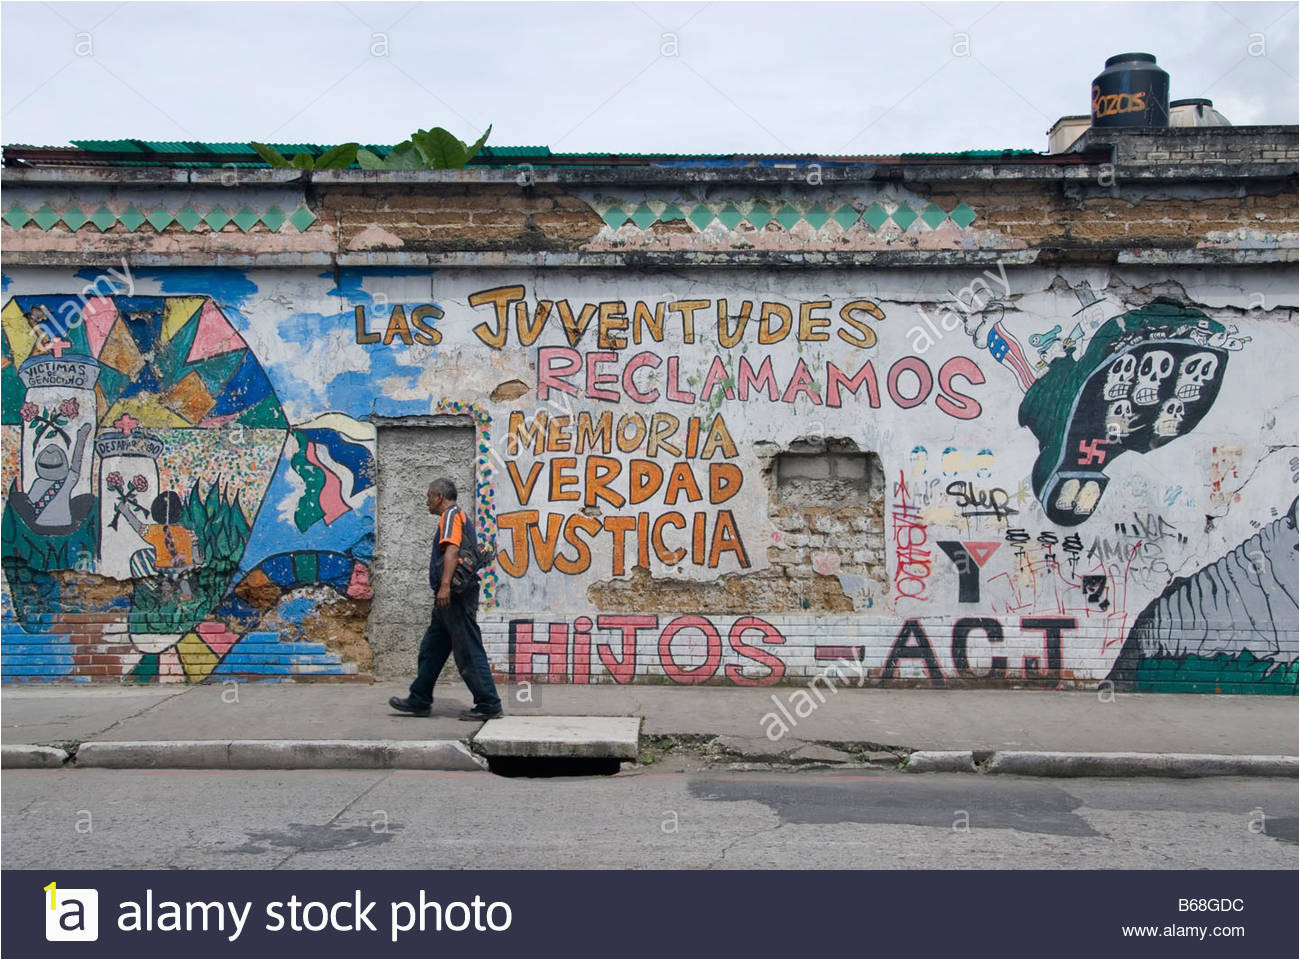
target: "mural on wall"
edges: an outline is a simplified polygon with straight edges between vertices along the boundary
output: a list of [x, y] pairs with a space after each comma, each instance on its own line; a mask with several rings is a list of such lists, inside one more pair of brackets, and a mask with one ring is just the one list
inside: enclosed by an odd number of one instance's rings
[[[154, 296], [9, 296], [3, 312], [5, 678], [169, 680], [288, 678], [367, 671], [371, 644], [416, 643], [364, 630], [375, 558], [376, 430], [371, 417], [462, 415], [475, 425], [476, 486], [463, 497], [496, 561], [485, 573], [481, 618], [493, 665], [506, 676], [567, 682], [791, 683], [846, 662], [873, 684], [1066, 686], [1107, 680], [1132, 689], [1295, 693], [1297, 648], [1295, 493], [1274, 477], [1262, 481], [1257, 458], [1295, 453], [1294, 424], [1277, 393], [1294, 364], [1294, 326], [1253, 323], [1249, 337], [1187, 301], [1037, 272], [1038, 287], [1021, 294], [1001, 268], [986, 272], [988, 296], [938, 311], [927, 300], [947, 279], [906, 280], [884, 271], [866, 281], [835, 279], [825, 291], [788, 290], [759, 274], [691, 280], [686, 294], [656, 295], [658, 278], [494, 275], [486, 270], [260, 275], [266, 294], [236, 270], [173, 275]], [[1241, 426], [1248, 361], [1269, 369], [1266, 424]]]
[[1297, 500], [1293, 500], [1285, 514], [1262, 526], [1259, 532], [1218, 560], [1189, 576], [1176, 579], [1138, 615], [1108, 677], [1122, 688], [1142, 690], [1176, 688], [1189, 692], [1236, 693], [1259, 692], [1293, 693], [1297, 683], [1296, 637], [1300, 627], [1297, 585], [1300, 580], [1300, 539], [1297, 532]]
[[[485, 318], [471, 327], [477, 342], [495, 352], [536, 348], [535, 406], [505, 408], [503, 469], [518, 507], [499, 513], [498, 569], [516, 579], [557, 571], [571, 575], [592, 571], [596, 553], [608, 558], [599, 572], [614, 578], [654, 566], [697, 571], [747, 571], [756, 566], [737, 511], [747, 492], [743, 456], [729, 426], [733, 412], [748, 404], [773, 405], [784, 415], [807, 407], [911, 410], [924, 405], [958, 421], [977, 418], [982, 409], [967, 387], [985, 383], [979, 367], [967, 357], [953, 357], [934, 366], [913, 354], [884, 365], [875, 350], [885, 313], [871, 299], [813, 300], [641, 299], [576, 302], [531, 294], [525, 284], [476, 289], [466, 299]], [[828, 343], [848, 353], [820, 360], [812, 349]], [[789, 364], [790, 350], [806, 351]]]
[[1200, 311], [1160, 298], [1153, 303], [1110, 320], [1093, 335], [1081, 357], [1058, 357], [1028, 390], [1019, 408], [1019, 423], [1030, 428], [1039, 442], [1040, 454], [1033, 471], [1033, 487], [1051, 521], [1063, 526], [1077, 526], [1094, 513], [1110, 480], [1104, 470], [1125, 452], [1147, 453], [1193, 431], [1213, 405], [1226, 371], [1230, 349], [1240, 349], [1244, 342]]
[[[1160, 295], [1119, 313], [1085, 281], [1069, 289], [1078, 303], [1043, 332], [1020, 333], [1035, 314], [994, 302], [974, 310], [971, 289], [1009, 282], [988, 270], [948, 308], [909, 330], [914, 354], [885, 360], [877, 349], [891, 311], [872, 300], [830, 298], [799, 303], [715, 298], [573, 302], [533, 294], [525, 284], [478, 289], [466, 299], [485, 316], [472, 333], [495, 353], [519, 346], [536, 358], [536, 407], [509, 409], [503, 465], [517, 509], [501, 514], [500, 570], [517, 581], [552, 575], [628, 578], [633, 585], [688, 572], [727, 571], [722, 580], [758, 573], [757, 546], [769, 545], [769, 561], [784, 559], [806, 542], [813, 574], [835, 574], [850, 551], [811, 550], [816, 535], [838, 529], [846, 546], [858, 527], [788, 527], [764, 538], [753, 505], [730, 503], [756, 479], [736, 420], [756, 404], [783, 403], [794, 416], [817, 417], [822, 409], [933, 409], [957, 421], [988, 418], [980, 354], [930, 360], [921, 356], [958, 325], [1020, 388], [1018, 420], [1038, 442], [1026, 479], [1000, 486], [993, 449], [944, 448], [923, 488], [904, 470], [892, 486], [890, 579], [898, 603], [955, 605], [967, 625], [946, 657], [930, 635], [949, 632], [926, 617], [872, 625], [873, 642], [852, 647], [882, 661], [867, 672], [879, 681], [1057, 683], [1107, 675], [1127, 638], [1142, 635], [1130, 605], [1167, 587], [1192, 541], [1160, 512], [1124, 510], [1147, 493], [1133, 476], [1102, 529], [1082, 526], [1099, 510], [1117, 458], [1160, 450], [1196, 429], [1216, 403], [1232, 354], [1252, 340], [1196, 308]], [[534, 676], [531, 650], [547, 659], [541, 676], [578, 682], [625, 681], [645, 670], [678, 682], [747, 681], [724, 664], [726, 631], [701, 616], [671, 632], [701, 648], [685, 667], [661, 645], [612, 636], [620, 616], [656, 619], [650, 612], [575, 618], [569, 626], [511, 620], [509, 666], [515, 676]], [[1272, 692], [1294, 692], [1295, 649], [1283, 615], [1272, 632], [1282, 642], [1245, 647], [1264, 664], [1260, 676]], [[1019, 664], [995, 653], [1012, 635], [1018, 616], [1023, 656]], [[778, 663], [761, 682], [783, 674], [788, 647], [766, 650], [762, 662]], [[984, 668], [974, 667], [969, 637], [979, 638]], [[1182, 680], [1163, 675], [1151, 688], [1181, 689]], [[764, 622], [772, 639], [783, 635], [780, 617]], [[1040, 624], [1052, 625], [1042, 642], [1032, 640]], [[837, 345], [837, 356], [816, 345], [820, 340]], [[730, 467], [736, 482], [714, 479]], [[670, 509], [684, 501], [698, 512]]]
[[[489, 627], [484, 635], [506, 644], [510, 679], [582, 683], [607, 682], [627, 684], [639, 677], [665, 678], [675, 684], [690, 685], [724, 681], [743, 686], [767, 686], [820, 673], [829, 665], [851, 668], [861, 681], [882, 684], [913, 683], [937, 689], [962, 683], [995, 684], [1011, 678], [1026, 686], [1054, 688], [1064, 679], [1063, 646], [1079, 623], [1070, 617], [963, 617], [947, 623], [908, 618], [899, 623], [886, 621], [864, 633], [861, 620], [843, 616], [810, 618], [701, 615], [611, 614], [565, 621], [518, 619]], [[973, 664], [978, 659], [988, 660], [987, 666]]]
[[[355, 598], [365, 594], [365, 557], [302, 552], [269, 559], [237, 578], [263, 502], [291, 437], [293, 465], [305, 479], [295, 515], [328, 523], [357, 504], [373, 473], [370, 450], [333, 426], [290, 427], [265, 371], [214, 300], [205, 296], [15, 297], [3, 306], [4, 473], [3, 567], [16, 628], [5, 632], [6, 675], [201, 679], [211, 674], [286, 675], [302, 672], [345, 672], [345, 665], [322, 645], [279, 644], [280, 635], [251, 630], [271, 604], [249, 584], [260, 581], [282, 593], [311, 582]], [[260, 595], [260, 607], [241, 598]], [[93, 577], [94, 587], [75, 586]]]

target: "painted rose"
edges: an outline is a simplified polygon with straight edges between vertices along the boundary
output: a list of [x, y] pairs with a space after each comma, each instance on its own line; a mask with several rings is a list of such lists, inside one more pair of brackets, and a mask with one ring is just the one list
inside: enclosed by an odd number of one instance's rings
[[132, 484], [132, 488], [139, 493], [148, 490], [149, 486], [147, 479], [142, 475], [137, 474], [133, 477]]
[[30, 421], [35, 418], [39, 411], [37, 405], [31, 402], [25, 402], [20, 409], [20, 415], [22, 420], [26, 421]]
[[60, 403], [59, 410], [62, 415], [68, 418], [74, 418], [78, 416], [79, 412], [79, 404], [77, 398], [67, 398]]
[[123, 489], [124, 483], [122, 475], [119, 472], [115, 471], [110, 473], [106, 479], [106, 484], [109, 490], [119, 491]]

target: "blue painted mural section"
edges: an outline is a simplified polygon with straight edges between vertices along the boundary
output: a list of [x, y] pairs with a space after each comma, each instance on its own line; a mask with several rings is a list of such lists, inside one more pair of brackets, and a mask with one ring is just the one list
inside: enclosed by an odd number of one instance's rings
[[[277, 346], [254, 351], [267, 324], [255, 330], [247, 313], [261, 308], [266, 274], [230, 269], [170, 269], [136, 274], [111, 286], [104, 271], [87, 269], [77, 272], [62, 291], [26, 293], [4, 304], [5, 445], [35, 449], [34, 427], [57, 415], [86, 417], [87, 444], [72, 455], [82, 482], [77, 495], [96, 502], [86, 521], [75, 568], [100, 588], [93, 604], [82, 594], [71, 560], [42, 550], [40, 528], [12, 538], [26, 515], [6, 515], [3, 678], [16, 680], [118, 680], [289, 679], [303, 675], [344, 675], [358, 670], [321, 644], [302, 641], [302, 625], [318, 601], [292, 591], [326, 587], [346, 602], [369, 603], [368, 570], [374, 543], [374, 460], [369, 398], [378, 378], [413, 384], [422, 367], [395, 363], [392, 351], [366, 349], [369, 373], [311, 387], [292, 348], [350, 328], [352, 306], [375, 303], [363, 286], [412, 272], [345, 272], [325, 295], [338, 301], [338, 313], [295, 312], [276, 324]], [[33, 394], [30, 380], [15, 373], [33, 355], [39, 359], [62, 334], [64, 355], [96, 371], [98, 381], [73, 398]], [[5, 490], [14, 489], [21, 465], [6, 460]], [[428, 412], [428, 404], [386, 405], [388, 412]], [[141, 505], [124, 525], [120, 507], [136, 497]], [[75, 318], [63, 331], [50, 325], [51, 318]], [[105, 598], [108, 584], [118, 584], [119, 594]]]
[[340, 657], [328, 651], [324, 644], [304, 642], [282, 642], [277, 633], [249, 633], [232, 648], [211, 675], [217, 677], [245, 674], [259, 674], [286, 677], [305, 674], [320, 675], [343, 675], [345, 671]]

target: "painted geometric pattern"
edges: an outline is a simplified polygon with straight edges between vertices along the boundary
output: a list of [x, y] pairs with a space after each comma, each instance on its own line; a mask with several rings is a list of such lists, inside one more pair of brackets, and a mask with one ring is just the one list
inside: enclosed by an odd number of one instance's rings
[[[7, 623], [0, 644], [0, 661], [6, 682], [89, 682], [107, 677], [119, 677], [135, 682], [197, 682], [208, 678], [286, 680], [302, 676], [344, 675], [356, 672], [356, 667], [327, 650], [324, 644], [307, 642], [281, 642], [276, 632], [252, 632], [236, 640], [221, 623], [202, 623], [172, 648], [158, 653], [141, 653], [120, 634], [117, 640], [108, 632], [100, 642], [90, 642], [69, 632], [66, 626]], [[87, 630], [87, 625], [77, 624], [74, 629]]]
[[16, 370], [42, 346], [51, 354], [59, 340], [59, 353], [89, 357], [99, 362], [94, 390], [100, 425], [108, 426], [127, 414], [136, 425], [148, 428], [219, 428], [237, 424], [244, 427], [284, 429], [288, 426], [268, 379], [246, 344], [211, 298], [203, 297], [29, 297], [13, 297], [3, 307], [5, 402], [2, 422], [18, 424], [22, 392]]
[[803, 221], [817, 231], [833, 221], [844, 231], [861, 222], [872, 232], [880, 231], [891, 223], [905, 231], [917, 224], [916, 229], [938, 230], [946, 221], [966, 230], [979, 216], [963, 201], [948, 212], [935, 203], [876, 201], [866, 206], [831, 199], [820, 203], [788, 200], [762, 201], [722, 201], [709, 203], [648, 201], [638, 203], [625, 201], [593, 203], [593, 208], [611, 229], [618, 229], [630, 222], [642, 231], [657, 223], [687, 223], [700, 232], [717, 223], [731, 231], [744, 221], [759, 231], [774, 223], [790, 231]]
[[[4, 645], [0, 669], [5, 679], [117, 679], [142, 682], [197, 681], [209, 678], [291, 679], [298, 675], [350, 674], [358, 669], [321, 645], [261, 625], [288, 591], [325, 587], [354, 600], [368, 596], [367, 552], [298, 551], [267, 557], [234, 583], [258, 513], [290, 432], [271, 382], [239, 332], [209, 296], [12, 296], [0, 311], [0, 432], [4, 432], [2, 545]], [[372, 471], [364, 447], [344, 443], [331, 428], [305, 428], [322, 475], [332, 518], [347, 512]], [[100, 588], [85, 594], [67, 572], [99, 576]]]
[[46, 232], [61, 223], [73, 232], [92, 227], [103, 233], [120, 223], [128, 232], [135, 232], [147, 224], [160, 234], [173, 225], [192, 233], [204, 228], [209, 232], [219, 232], [230, 223], [246, 234], [259, 224], [271, 232], [279, 232], [286, 223], [301, 233], [306, 231], [319, 218], [303, 204], [289, 213], [274, 205], [259, 213], [246, 205], [230, 209], [219, 206], [212, 206], [200, 212], [190, 205], [176, 211], [160, 207], [147, 212], [142, 211], [133, 204], [117, 212], [104, 205], [88, 212], [75, 205], [60, 213], [46, 203], [34, 210], [29, 210], [18, 204], [11, 205], [0, 218], [13, 229], [21, 229], [30, 224]]
[[[437, 405], [436, 412], [472, 416], [476, 426], [476, 508], [475, 523], [480, 540], [492, 546], [488, 556], [496, 556], [497, 529], [490, 429], [491, 417], [483, 407], [473, 404], [443, 399]], [[480, 572], [482, 608], [486, 610], [495, 606], [498, 575], [495, 563], [491, 563]]]

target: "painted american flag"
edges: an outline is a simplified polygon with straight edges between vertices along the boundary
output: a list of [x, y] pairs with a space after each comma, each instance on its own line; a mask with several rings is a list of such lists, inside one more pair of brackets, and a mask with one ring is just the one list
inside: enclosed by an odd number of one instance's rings
[[1014, 336], [1005, 328], [1000, 321], [992, 325], [987, 338], [987, 347], [992, 356], [1001, 363], [1009, 367], [1020, 383], [1023, 389], [1027, 391], [1035, 383], [1035, 377], [1019, 343]]

